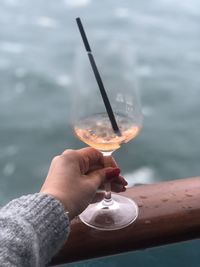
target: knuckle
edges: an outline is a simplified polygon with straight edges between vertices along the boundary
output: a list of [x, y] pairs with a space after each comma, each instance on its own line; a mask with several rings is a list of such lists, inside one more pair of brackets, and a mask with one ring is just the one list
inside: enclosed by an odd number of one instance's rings
[[76, 151], [77, 150], [68, 149], [64, 151], [61, 155], [62, 158], [68, 161], [73, 161], [78, 159], [78, 155]]
[[58, 163], [58, 161], [60, 158], [60, 156], [58, 155], [56, 156], [52, 159], [52, 162], [54, 165], [57, 161]]
[[72, 154], [76, 151], [72, 149], [67, 149], [63, 151], [61, 155], [67, 155]]

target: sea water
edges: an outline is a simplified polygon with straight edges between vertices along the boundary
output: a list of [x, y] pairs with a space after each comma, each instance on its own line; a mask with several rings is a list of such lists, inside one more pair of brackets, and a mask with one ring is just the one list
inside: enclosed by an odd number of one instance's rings
[[[0, 157], [0, 205], [6, 204], [10, 200], [23, 194], [37, 192], [45, 178], [52, 157], [67, 148], [78, 148], [84, 145], [74, 137], [70, 122], [71, 103], [70, 99], [73, 95], [74, 65], [81, 40], [75, 24], [75, 17], [80, 16], [83, 21], [91, 40], [91, 43], [95, 51], [95, 38], [104, 38], [109, 33], [123, 34], [134, 48], [137, 59], [137, 75], [139, 79], [139, 89], [142, 101], [144, 117], [144, 127], [139, 137], [128, 145], [124, 145], [115, 155], [116, 159], [132, 187], [135, 183], [148, 183], [200, 175], [200, 107], [199, 103], [200, 95], [200, 2], [196, 0], [152, 0], [148, 1], [90, 0], [37, 0], [33, 1], [19, 0], [1, 0], [0, 15]], [[117, 256], [69, 265], [74, 267], [109, 266], [157, 266], [161, 267], [190, 266], [199, 266], [200, 250], [199, 240], [130, 253]]]

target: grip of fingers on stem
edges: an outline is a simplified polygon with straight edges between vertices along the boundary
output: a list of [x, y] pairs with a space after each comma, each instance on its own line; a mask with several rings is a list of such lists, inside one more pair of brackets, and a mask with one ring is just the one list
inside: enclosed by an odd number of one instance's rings
[[113, 178], [118, 177], [120, 173], [120, 169], [118, 168], [114, 168], [112, 169], [107, 171], [106, 173], [106, 177], [108, 180], [112, 180]]

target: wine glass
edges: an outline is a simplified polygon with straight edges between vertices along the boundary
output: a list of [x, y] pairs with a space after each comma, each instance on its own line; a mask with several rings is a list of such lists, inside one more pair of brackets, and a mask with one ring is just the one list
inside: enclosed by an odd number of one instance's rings
[[[121, 145], [128, 142], [137, 136], [141, 129], [142, 125], [142, 116], [140, 104], [138, 97], [136, 93], [137, 85], [135, 74], [134, 53], [131, 43], [125, 38], [119, 38], [108, 36], [105, 38], [97, 38], [93, 46], [93, 54], [107, 93], [118, 126], [120, 130], [120, 135], [114, 132], [99, 91], [93, 72], [86, 54], [82, 46], [78, 47], [76, 56], [74, 74], [75, 86], [73, 92], [73, 107], [75, 107], [73, 114], [74, 133], [84, 143], [102, 152], [104, 156], [111, 156], [114, 151], [120, 148]], [[87, 225], [96, 229], [103, 230], [115, 230], [123, 228], [131, 224], [138, 217], [138, 206], [134, 201], [119, 194], [111, 194], [110, 183], [105, 183], [105, 198], [100, 202], [90, 204], [80, 215], [80, 220]]]

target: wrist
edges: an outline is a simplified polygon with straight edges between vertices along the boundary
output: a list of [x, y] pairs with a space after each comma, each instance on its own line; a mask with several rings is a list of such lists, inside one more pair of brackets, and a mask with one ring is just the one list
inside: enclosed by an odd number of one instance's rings
[[46, 194], [52, 197], [61, 203], [64, 208], [64, 210], [68, 217], [70, 221], [75, 217], [74, 213], [73, 208], [70, 207], [73, 205], [70, 205], [70, 201], [66, 200], [66, 196], [65, 198], [59, 193], [61, 192], [57, 193], [56, 191], [44, 190], [39, 191], [44, 194]]

